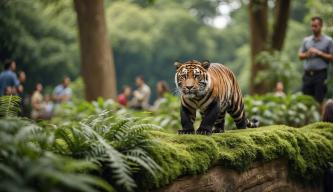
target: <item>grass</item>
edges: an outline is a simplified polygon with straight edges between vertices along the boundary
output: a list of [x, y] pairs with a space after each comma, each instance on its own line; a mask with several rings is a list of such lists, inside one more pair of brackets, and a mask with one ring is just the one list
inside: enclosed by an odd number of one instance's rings
[[220, 165], [224, 167], [240, 171], [246, 170], [255, 162], [266, 162], [277, 159], [287, 159], [291, 178], [305, 184], [317, 184], [322, 176], [324, 170], [328, 167], [328, 163], [333, 161], [333, 124], [320, 122], [300, 128], [294, 128], [282, 125], [277, 125], [264, 127], [253, 129], [237, 130], [233, 130], [211, 136], [191, 135], [178, 135], [156, 131], [152, 131], [154, 145], [152, 145], [151, 152], [155, 161], [161, 166], [164, 171], [158, 173], [156, 178], [154, 179], [144, 174], [138, 174], [137, 178], [140, 182], [142, 188], [155, 188], [160, 187], [169, 183], [181, 176], [199, 174], [204, 172], [211, 167], [215, 165]]

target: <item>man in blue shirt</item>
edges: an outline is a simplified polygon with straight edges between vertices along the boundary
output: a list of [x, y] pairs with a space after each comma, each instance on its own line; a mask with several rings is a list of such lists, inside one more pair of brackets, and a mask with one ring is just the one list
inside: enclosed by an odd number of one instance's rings
[[313, 96], [320, 104], [321, 108], [320, 112], [322, 112], [324, 98], [327, 91], [327, 87], [325, 83], [327, 76], [327, 70], [329, 63], [333, 61], [333, 42], [332, 38], [323, 34], [321, 30], [323, 25], [323, 19], [317, 16], [311, 18], [311, 28], [313, 35], [309, 36], [304, 39], [299, 51], [299, 58], [304, 61], [304, 71], [303, 79], [302, 92], [307, 95]]
[[19, 82], [15, 73], [16, 67], [16, 65], [15, 61], [11, 60], [6, 60], [4, 63], [4, 70], [1, 74], [0, 72], [0, 96], [6, 95], [5, 94], [5, 90], [13, 90], [10, 94], [16, 93], [16, 88], [19, 84]]
[[70, 82], [70, 78], [68, 77], [64, 77], [63, 82], [63, 83], [55, 87], [54, 92], [54, 98], [57, 104], [58, 103], [67, 102], [71, 100], [72, 95], [72, 91], [70, 87], [69, 86]]

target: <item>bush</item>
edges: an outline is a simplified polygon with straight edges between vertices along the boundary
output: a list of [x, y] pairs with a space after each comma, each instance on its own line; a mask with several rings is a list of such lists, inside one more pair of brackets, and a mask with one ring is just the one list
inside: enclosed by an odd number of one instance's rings
[[[88, 103], [83, 104], [83, 109], [89, 109], [77, 116], [73, 114], [65, 119], [58, 120], [57, 125], [41, 122], [39, 126], [32, 122], [20, 118], [14, 117], [17, 113], [18, 103], [15, 97], [0, 97], [1, 104], [0, 111], [0, 116], [5, 116], [0, 121], [0, 191], [37, 191], [111, 191], [115, 189], [121, 191], [133, 191], [137, 186], [134, 176], [139, 171], [154, 178], [161, 169], [150, 156], [149, 150], [152, 145], [149, 130], [160, 128], [155, 125], [138, 118], [122, 116], [105, 111], [99, 111], [99, 106], [104, 107], [104, 100], [99, 100], [94, 108]], [[83, 110], [79, 107], [76, 112]]]
[[320, 120], [320, 116], [318, 110], [319, 107], [317, 103], [312, 97], [304, 95], [297, 93], [298, 94], [288, 95], [285, 97], [279, 97], [272, 94], [265, 94], [267, 95], [248, 97], [250, 96], [245, 97], [245, 104], [247, 115], [250, 119], [254, 117], [258, 119], [262, 125], [284, 124], [295, 127], [300, 127]]
[[[259, 120], [261, 126], [279, 124], [283, 124], [295, 127], [300, 127], [320, 120], [320, 116], [318, 110], [319, 107], [317, 103], [312, 97], [298, 93], [281, 97], [271, 94], [252, 96], [245, 96], [244, 99], [246, 114], [249, 119], [255, 118]], [[114, 114], [130, 117], [135, 117], [145, 119], [154, 124], [163, 127], [164, 130], [168, 132], [175, 132], [181, 128], [180, 121], [180, 102], [178, 96], [166, 95], [166, 101], [162, 103], [158, 110], [142, 112], [129, 109], [121, 106], [111, 100], [104, 100], [100, 98], [97, 101], [89, 102], [81, 100], [75, 100], [73, 103], [65, 104], [59, 107], [57, 114], [53, 119], [52, 122], [56, 124], [65, 120], [79, 121], [91, 115], [100, 113], [104, 110], [110, 110]], [[235, 129], [235, 126], [231, 117], [227, 114], [226, 121], [226, 129]], [[198, 127], [201, 120], [200, 114], [198, 112], [195, 127]]]
[[1, 191], [15, 192], [16, 191], [50, 191], [51, 188], [54, 191], [82, 191], [86, 192], [103, 190], [104, 191], [112, 191], [112, 187], [100, 178], [95, 177], [85, 173], [99, 169], [96, 165], [91, 162], [84, 160], [76, 160], [72, 158], [59, 155], [49, 150], [54, 142], [54, 138], [52, 133], [28, 121], [15, 118], [8, 118], [6, 119], [0, 119], [0, 185]]

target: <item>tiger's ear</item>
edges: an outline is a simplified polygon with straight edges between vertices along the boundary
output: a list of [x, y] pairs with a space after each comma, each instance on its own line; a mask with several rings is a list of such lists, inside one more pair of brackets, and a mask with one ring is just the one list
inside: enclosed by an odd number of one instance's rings
[[183, 63], [179, 62], [180, 61], [175, 61], [174, 63], [174, 67], [175, 65], [177, 70]]
[[210, 62], [208, 60], [204, 60], [206, 61], [201, 62], [202, 67], [206, 69], [208, 69], [210, 65]]

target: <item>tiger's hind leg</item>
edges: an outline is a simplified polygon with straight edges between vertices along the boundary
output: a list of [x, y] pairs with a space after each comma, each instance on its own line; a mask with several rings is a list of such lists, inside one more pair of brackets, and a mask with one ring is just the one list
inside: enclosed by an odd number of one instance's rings
[[241, 101], [238, 106], [234, 106], [229, 108], [228, 112], [231, 116], [233, 119], [235, 123], [237, 128], [240, 129], [245, 129], [247, 126], [247, 122], [248, 124], [245, 114], [244, 105]]
[[222, 112], [217, 120], [214, 125], [213, 133], [222, 133], [224, 132], [225, 120], [225, 116], [226, 112]]

